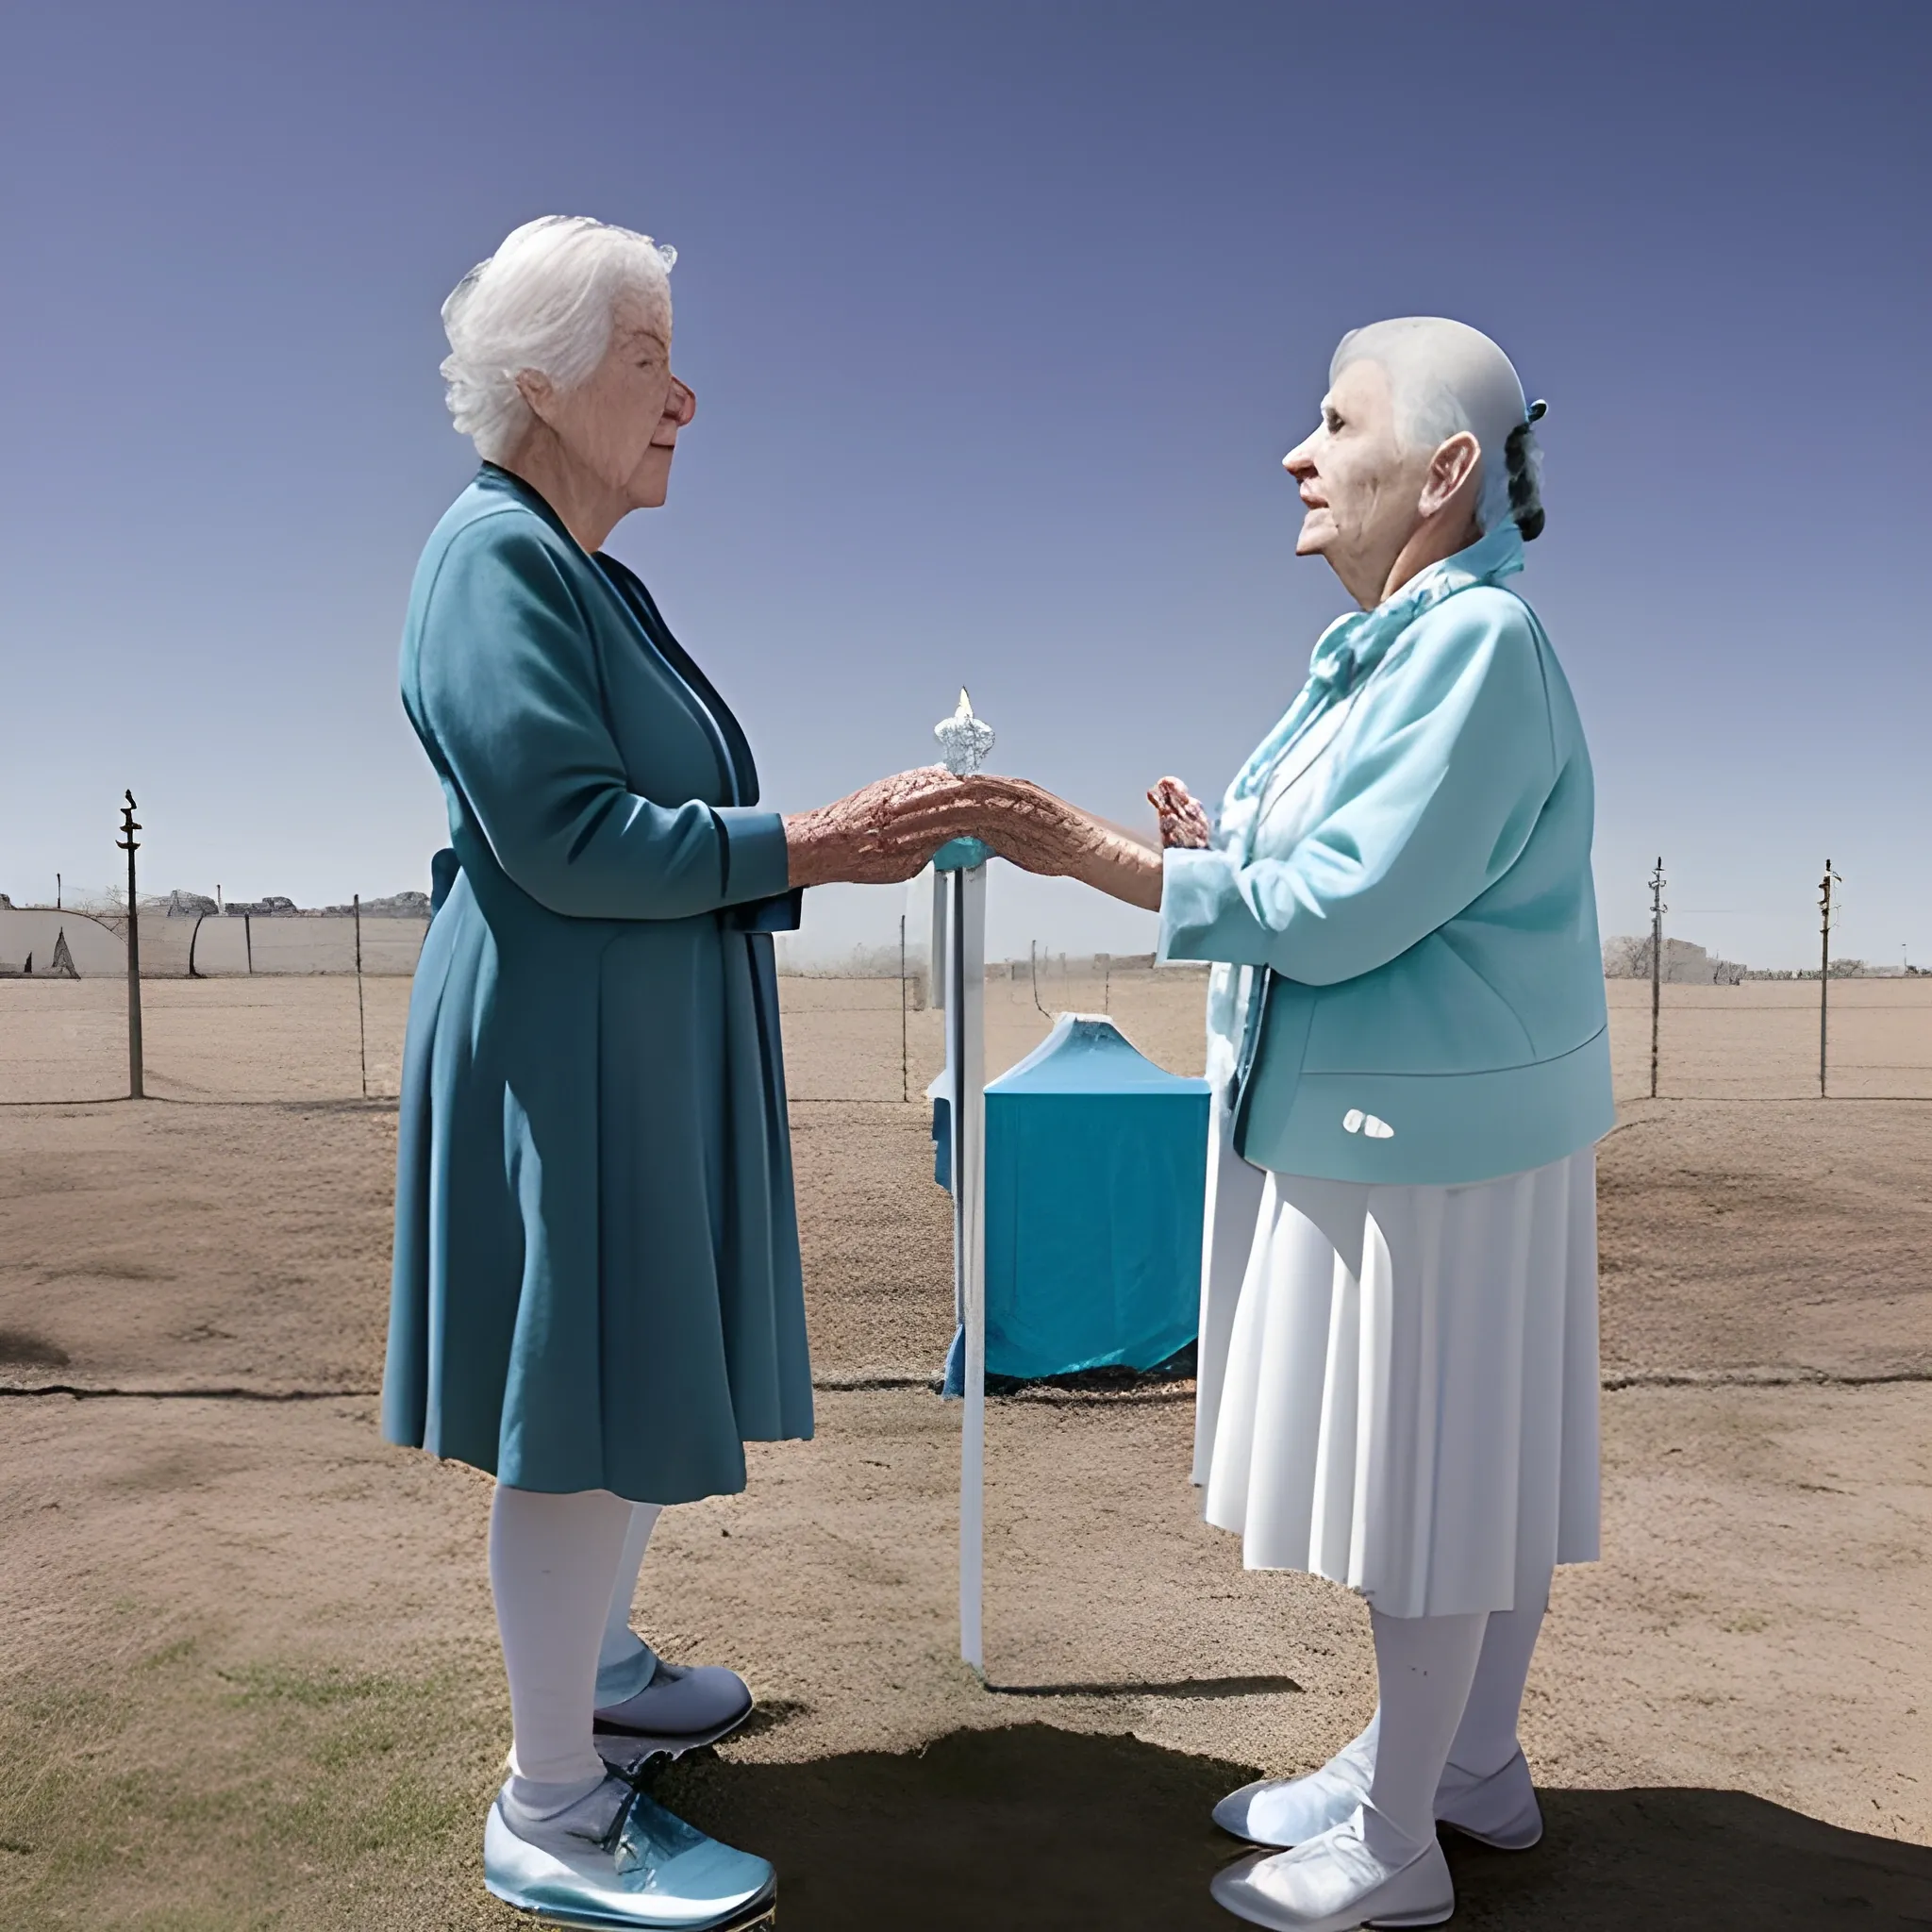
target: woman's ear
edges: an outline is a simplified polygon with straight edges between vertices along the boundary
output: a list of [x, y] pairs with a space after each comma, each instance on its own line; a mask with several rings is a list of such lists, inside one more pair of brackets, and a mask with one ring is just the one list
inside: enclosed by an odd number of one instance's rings
[[554, 426], [553, 418], [556, 391], [548, 376], [541, 371], [526, 369], [518, 372], [514, 378], [517, 389], [526, 406], [536, 417], [547, 425]]
[[1472, 433], [1462, 430], [1445, 441], [1433, 454], [1417, 506], [1422, 516], [1432, 516], [1446, 507], [1474, 475], [1481, 457], [1480, 444]]

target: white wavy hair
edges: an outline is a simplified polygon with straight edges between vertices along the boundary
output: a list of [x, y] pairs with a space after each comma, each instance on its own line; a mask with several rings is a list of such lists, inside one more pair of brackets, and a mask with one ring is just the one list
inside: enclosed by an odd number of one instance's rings
[[[1524, 393], [1512, 362], [1493, 341], [1470, 325], [1444, 317], [1404, 317], [1372, 324], [1344, 335], [1330, 364], [1331, 385], [1348, 364], [1361, 359], [1379, 363], [1389, 378], [1399, 441], [1409, 450], [1432, 450], [1463, 430], [1474, 435], [1482, 452], [1477, 520], [1486, 532], [1512, 514], [1507, 446], [1511, 434], [1526, 422]], [[1520, 447], [1527, 444], [1526, 432], [1518, 439]]]
[[668, 275], [676, 252], [638, 232], [585, 217], [545, 216], [514, 228], [493, 255], [469, 271], [445, 301], [441, 311], [451, 352], [441, 366], [455, 428], [471, 438], [481, 458], [500, 461], [513, 452], [533, 421], [515, 381], [522, 372], [542, 373], [558, 389], [568, 390], [588, 378], [608, 349], [616, 303], [626, 292], [641, 298], [669, 339], [672, 305]]

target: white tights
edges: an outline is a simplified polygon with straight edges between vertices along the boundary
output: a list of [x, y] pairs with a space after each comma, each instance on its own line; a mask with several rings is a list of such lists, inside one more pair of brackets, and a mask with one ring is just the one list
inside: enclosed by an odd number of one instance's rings
[[1518, 1727], [1526, 1677], [1546, 1609], [1546, 1590], [1534, 1600], [1534, 1607], [1488, 1613], [1481, 1651], [1468, 1700], [1448, 1754], [1449, 1762], [1477, 1777], [1487, 1777], [1501, 1770], [1518, 1751]]
[[[630, 1627], [630, 1616], [641, 1565], [661, 1507], [651, 1503], [631, 1505], [631, 1517], [609, 1600], [608, 1610], [598, 1659], [600, 1678], [623, 1672], [639, 1658], [647, 1647]], [[599, 1707], [609, 1701], [600, 1684]]]
[[513, 1795], [535, 1816], [554, 1815], [600, 1784], [606, 1772], [591, 1741], [599, 1666], [606, 1648], [617, 1648], [620, 1628], [633, 1657], [640, 1647], [627, 1626], [640, 1565], [658, 1511], [603, 1491], [551, 1494], [497, 1486], [490, 1532], [490, 1573], [510, 1694], [514, 1739], [510, 1760]]
[[1372, 1845], [1378, 1855], [1400, 1859], [1433, 1839], [1435, 1796], [1447, 1762], [1481, 1778], [1504, 1768], [1517, 1749], [1517, 1728], [1524, 1683], [1544, 1611], [1541, 1600], [1534, 1609], [1402, 1619], [1371, 1611], [1380, 1700], [1375, 1723], [1374, 1769], [1370, 1794], [1374, 1813], [1408, 1845]]

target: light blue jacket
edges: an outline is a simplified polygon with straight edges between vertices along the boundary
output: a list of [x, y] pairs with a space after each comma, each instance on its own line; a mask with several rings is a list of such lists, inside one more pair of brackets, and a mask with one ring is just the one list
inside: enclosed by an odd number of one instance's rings
[[[1509, 524], [1420, 575], [1377, 608], [1341, 619], [1317, 644], [1309, 683], [1229, 789], [1211, 849], [1166, 852], [1160, 941], [1166, 958], [1224, 962], [1209, 991], [1209, 1075], [1229, 1078], [1236, 1149], [1257, 1166], [1301, 1175], [1375, 1183], [1466, 1184], [1541, 1166], [1589, 1146], [1613, 1124], [1606, 1006], [1591, 872], [1593, 777], [1574, 703], [1541, 624], [1503, 580], [1523, 568], [1522, 538]], [[1279, 805], [1264, 809], [1272, 776], [1337, 707], [1347, 706], [1332, 743]]]

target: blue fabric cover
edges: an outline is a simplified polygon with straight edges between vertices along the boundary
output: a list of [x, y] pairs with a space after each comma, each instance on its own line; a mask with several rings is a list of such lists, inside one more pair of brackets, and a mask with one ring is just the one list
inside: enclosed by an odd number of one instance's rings
[[395, 1246], [382, 1425], [388, 1439], [469, 1462], [521, 1489], [603, 1490], [667, 1505], [744, 1488], [743, 1441], [808, 1437], [813, 1418], [770, 929], [797, 924], [779, 815], [760, 808], [750, 746], [722, 698], [674, 640], [643, 586], [615, 559], [586, 557], [539, 494], [487, 466], [431, 535], [414, 583], [401, 659], [404, 704], [445, 792], [454, 858], [437, 865], [438, 907], [414, 976], [400, 1103]]
[[[1194, 1340], [1197, 1321], [1208, 1105], [1208, 1082], [1173, 1075], [1141, 1056], [1108, 1019], [1068, 1014], [1032, 1054], [986, 1088], [987, 1373], [1027, 1379], [1107, 1366], [1151, 1369]], [[949, 1106], [942, 1080], [933, 1096], [937, 1180], [949, 1184]]]

